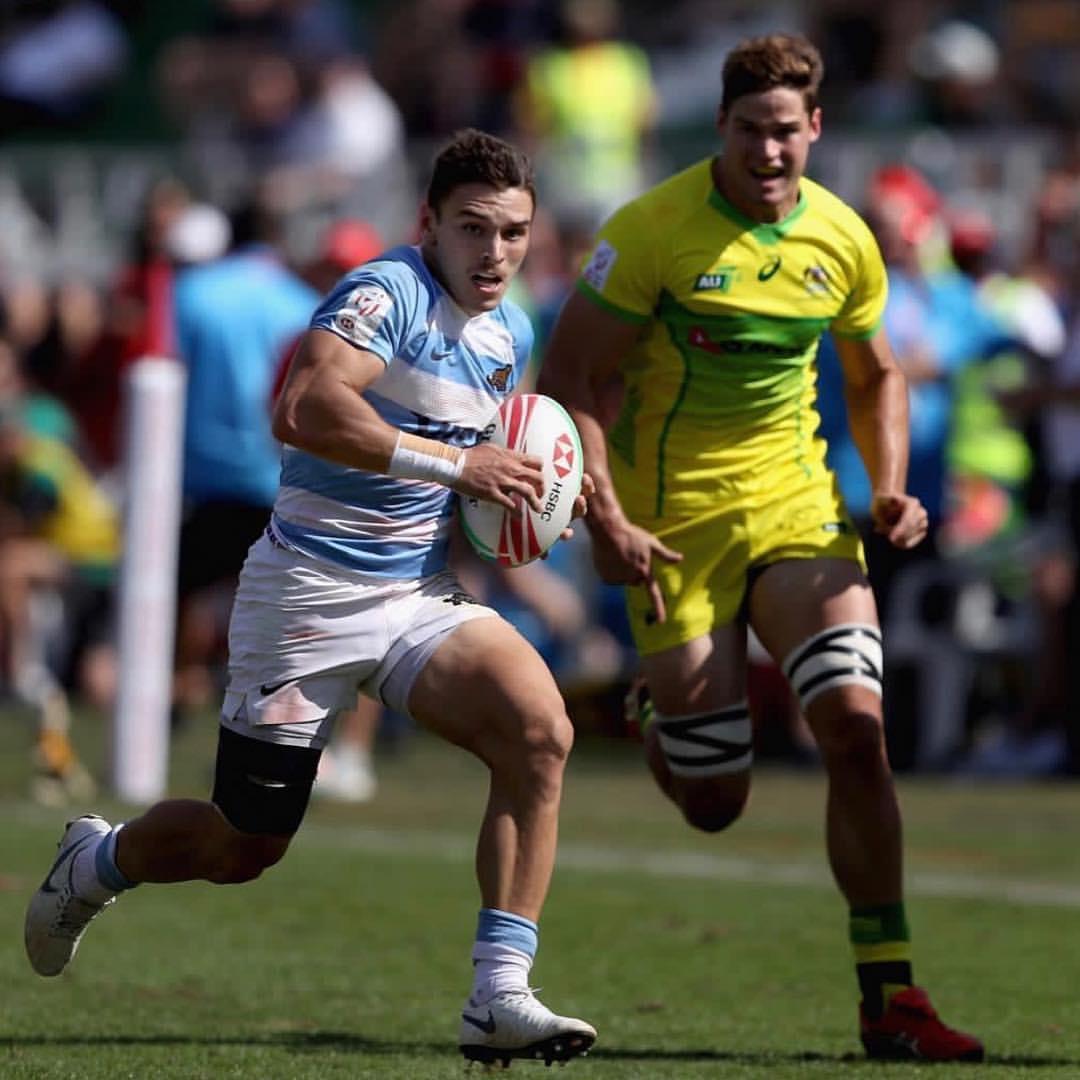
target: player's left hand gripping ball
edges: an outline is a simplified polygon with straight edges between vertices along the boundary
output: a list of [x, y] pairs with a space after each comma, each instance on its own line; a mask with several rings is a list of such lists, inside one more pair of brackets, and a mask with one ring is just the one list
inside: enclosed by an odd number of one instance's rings
[[538, 457], [542, 460], [544, 488], [539, 511], [532, 510], [524, 499], [518, 499], [516, 508], [511, 511], [495, 504], [469, 497], [461, 498], [461, 518], [467, 538], [481, 557], [508, 566], [520, 566], [544, 555], [562, 535], [574, 515], [575, 500], [582, 491], [583, 457], [579, 435], [571, 416], [553, 399], [541, 394], [520, 394], [504, 401], [496, 414], [491, 440], [495, 444]]

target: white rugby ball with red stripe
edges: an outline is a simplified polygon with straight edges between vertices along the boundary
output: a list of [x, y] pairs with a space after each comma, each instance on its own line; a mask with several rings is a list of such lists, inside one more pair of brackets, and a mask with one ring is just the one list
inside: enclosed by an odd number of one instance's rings
[[510, 567], [523, 565], [544, 554], [559, 538], [571, 520], [574, 502], [581, 489], [583, 458], [579, 435], [573, 420], [558, 402], [544, 395], [527, 393], [514, 396], [503, 402], [494, 419], [490, 442], [537, 457], [543, 461], [544, 492], [539, 512], [532, 510], [522, 498], [512, 512], [497, 504], [468, 497], [460, 499], [461, 517], [466, 536], [476, 551], [484, 558]]

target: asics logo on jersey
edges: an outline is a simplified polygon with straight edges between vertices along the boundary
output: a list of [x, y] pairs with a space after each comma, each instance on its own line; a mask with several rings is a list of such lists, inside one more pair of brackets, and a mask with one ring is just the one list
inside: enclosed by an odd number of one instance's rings
[[781, 265], [781, 256], [775, 255], [759, 268], [757, 275], [757, 279], [762, 282], [770, 280], [778, 271]]
[[468, 1013], [462, 1013], [462, 1019], [487, 1034], [493, 1034], [496, 1027], [493, 1014], [489, 1008], [488, 1014], [486, 1019], [474, 1016]]

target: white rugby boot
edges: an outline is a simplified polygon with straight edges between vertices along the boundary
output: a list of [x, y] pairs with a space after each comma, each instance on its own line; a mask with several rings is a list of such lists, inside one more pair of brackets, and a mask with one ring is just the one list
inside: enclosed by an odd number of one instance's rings
[[586, 1054], [595, 1041], [597, 1033], [591, 1025], [581, 1020], [557, 1015], [540, 1002], [532, 989], [514, 989], [496, 994], [481, 1007], [468, 1001], [463, 1011], [458, 1045], [466, 1059], [489, 1064], [499, 1063], [508, 1068], [512, 1059], [543, 1060], [548, 1066], [553, 1062], [565, 1062], [577, 1056]]
[[24, 936], [27, 955], [34, 970], [42, 976], [54, 976], [62, 972], [73, 957], [88, 923], [113, 899], [101, 904], [87, 902], [76, 895], [72, 884], [74, 857], [113, 827], [98, 815], [85, 815], [68, 822], [59, 844], [59, 853], [41, 885], [30, 900], [25, 917]]
[[337, 750], [325, 749], [319, 763], [316, 782], [312, 792], [313, 796], [338, 802], [359, 803], [371, 801], [377, 792], [378, 784], [369, 752], [346, 747]]

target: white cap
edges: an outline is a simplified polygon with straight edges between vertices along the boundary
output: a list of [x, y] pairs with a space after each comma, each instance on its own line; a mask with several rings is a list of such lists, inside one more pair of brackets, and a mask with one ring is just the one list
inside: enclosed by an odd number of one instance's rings
[[988, 33], [972, 23], [961, 20], [951, 20], [922, 35], [914, 42], [908, 59], [914, 75], [927, 80], [950, 79], [974, 83], [987, 83], [998, 74], [1000, 54], [997, 44]]
[[231, 240], [231, 228], [227, 217], [221, 210], [211, 204], [197, 203], [184, 209], [167, 229], [164, 240], [165, 251], [174, 261], [190, 264], [203, 262], [219, 257], [227, 251]]

